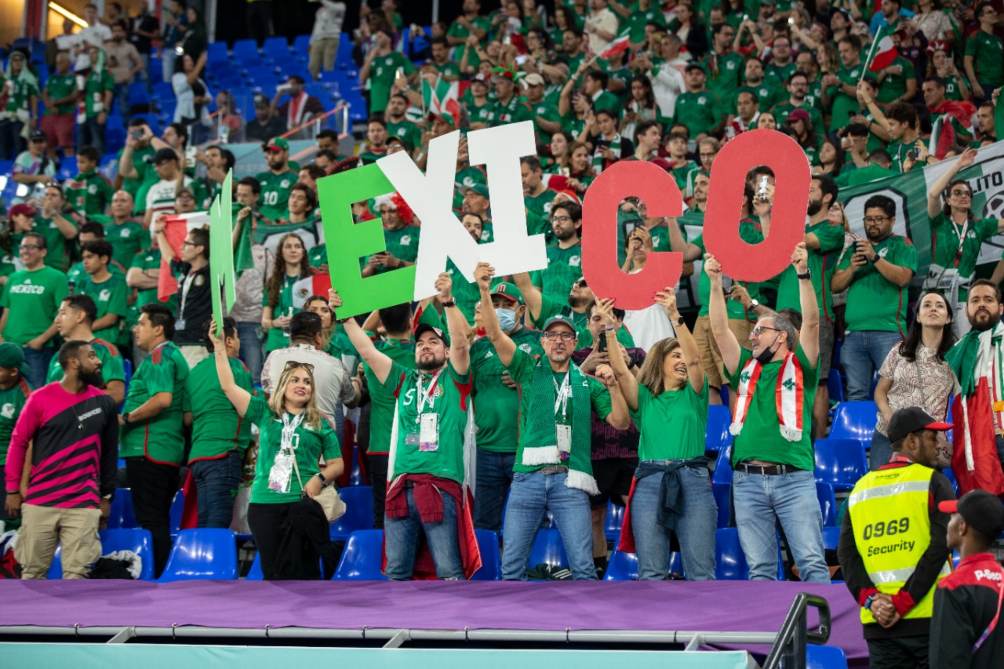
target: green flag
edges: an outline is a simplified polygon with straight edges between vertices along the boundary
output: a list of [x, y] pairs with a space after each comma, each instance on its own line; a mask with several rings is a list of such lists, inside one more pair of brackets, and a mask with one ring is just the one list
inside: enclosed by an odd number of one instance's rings
[[210, 266], [213, 315], [217, 325], [217, 336], [222, 336], [224, 311], [231, 311], [236, 301], [236, 280], [234, 268], [234, 257], [232, 237], [233, 230], [232, 191], [232, 169], [227, 175], [222, 185], [220, 194], [213, 202], [210, 209]]

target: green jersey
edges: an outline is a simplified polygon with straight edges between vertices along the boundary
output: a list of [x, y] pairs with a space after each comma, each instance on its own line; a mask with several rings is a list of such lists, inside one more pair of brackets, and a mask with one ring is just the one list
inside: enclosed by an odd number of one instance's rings
[[387, 132], [389, 136], [398, 137], [409, 145], [409, 151], [422, 146], [422, 131], [415, 123], [406, 120], [399, 122], [388, 122], [386, 126]]
[[[60, 100], [74, 95], [77, 91], [77, 85], [75, 77], [71, 72], [61, 76], [58, 72], [50, 75], [47, 80], [45, 86], [46, 93], [51, 101]], [[76, 108], [75, 99], [71, 98], [69, 101], [56, 105], [46, 105], [45, 115], [61, 115], [72, 114]]]
[[94, 215], [89, 217], [93, 221], [101, 223], [104, 227], [107, 241], [112, 244], [113, 250], [112, 260], [126, 269], [130, 266], [135, 255], [142, 250], [148, 234], [142, 224], [132, 219], [127, 219], [118, 224], [113, 217], [109, 216]]
[[[89, 342], [101, 363], [101, 371], [102, 379], [106, 385], [113, 381], [125, 382], [124, 363], [121, 351], [111, 342], [98, 338], [94, 338]], [[51, 358], [47, 372], [46, 383], [61, 381], [63, 374], [63, 370], [59, 362], [58, 355]]]
[[395, 362], [382, 385], [382, 392], [396, 396], [397, 422], [393, 477], [405, 474], [428, 474], [460, 483], [464, 482], [464, 441], [468, 418], [468, 403], [471, 390], [470, 373], [459, 374], [449, 362], [435, 374], [419, 371]]
[[[519, 410], [519, 395], [515, 389], [506, 385], [504, 381], [509, 377], [509, 373], [498, 357], [494, 346], [488, 338], [484, 337], [474, 342], [470, 351], [471, 371], [473, 376], [474, 412], [477, 426], [476, 437], [478, 447], [490, 452], [516, 453], [519, 435], [518, 426], [514, 418]], [[509, 335], [518, 349], [528, 354], [535, 360], [544, 355], [540, 343], [541, 332], [522, 328]]]
[[[832, 101], [830, 129], [839, 129], [845, 127], [850, 121], [851, 117], [859, 111], [859, 105], [855, 96], [849, 95], [841, 88], [833, 85], [828, 91]], [[856, 86], [861, 77], [863, 65], [859, 63], [849, 67], [841, 66], [837, 72], [837, 77], [841, 85]]]
[[[60, 304], [68, 293], [66, 274], [62, 272], [44, 265], [34, 270], [23, 270], [10, 274], [0, 297], [0, 305], [9, 311], [6, 326], [2, 334], [4, 341], [15, 343], [23, 346], [46, 331], [52, 324]], [[47, 346], [54, 346], [55, 337], [48, 342]]]
[[[848, 332], [869, 331], [881, 331], [898, 332], [905, 336], [908, 295], [908, 286], [901, 287], [888, 280], [874, 267], [874, 263], [869, 263], [855, 270], [847, 295], [847, 306], [845, 317]], [[878, 257], [892, 264], [910, 269], [914, 273], [917, 269], [917, 250], [907, 238], [896, 235], [890, 235], [879, 242], [873, 242], [873, 247]], [[845, 249], [838, 265], [837, 270], [849, 269], [855, 247], [851, 245]]]
[[965, 44], [965, 55], [972, 57], [975, 72], [978, 82], [985, 88], [985, 92], [988, 97], [992, 91], [985, 87], [995, 88], [1004, 84], [1004, 44], [1001, 39], [994, 34], [985, 32], [981, 29], [970, 35]]
[[260, 213], [273, 222], [288, 216], [288, 201], [291, 188], [297, 181], [297, 174], [288, 168], [284, 171], [277, 173], [271, 171], [259, 173], [256, 177], [261, 186]]
[[291, 422], [295, 421], [295, 417], [287, 413], [281, 418], [272, 412], [263, 396], [257, 394], [251, 398], [245, 417], [248, 423], [257, 425], [259, 430], [259, 449], [249, 501], [256, 504], [281, 504], [298, 502], [302, 496], [302, 485], [306, 485], [320, 470], [319, 460], [323, 457], [327, 464], [342, 457], [336, 431], [322, 418], [316, 427], [310, 427], [302, 422], [297, 423], [291, 439], [291, 448], [299, 475], [298, 480], [296, 470], [290, 471], [283, 490], [274, 490], [269, 486], [270, 472], [282, 448], [282, 434], [285, 420]]
[[185, 441], [184, 436], [183, 412], [189, 401], [185, 395], [189, 368], [179, 349], [171, 341], [165, 341], [154, 349], [141, 363], [131, 378], [124, 406], [124, 413], [131, 412], [159, 393], [171, 393], [171, 404], [151, 419], [129, 423], [122, 427], [120, 439], [120, 457], [144, 457], [151, 462], [176, 466], [180, 465], [183, 458]]
[[[37, 97], [39, 93], [37, 82], [34, 77], [25, 72], [20, 76], [16, 75], [7, 79], [9, 83], [7, 100], [3, 110], [12, 115], [16, 115], [18, 111], [31, 113], [30, 102], [32, 97]], [[4, 83], [2, 74], [0, 74], [0, 84]]]
[[716, 126], [716, 119], [712, 104], [712, 95], [707, 91], [692, 92], [688, 91], [679, 95], [676, 101], [674, 122], [685, 125], [688, 130], [690, 137], [695, 138], [699, 135], [708, 133]]
[[[138, 176], [123, 178], [122, 183], [122, 189], [129, 193], [134, 199], [134, 213], [143, 213], [146, 208], [146, 192], [150, 186], [156, 183], [160, 180], [151, 161], [155, 152], [151, 146], [146, 146], [134, 149], [131, 160], [133, 166]], [[116, 165], [121, 158], [122, 149], [117, 154]]]
[[[959, 279], [966, 284], [972, 279], [980, 252], [983, 243], [998, 234], [999, 219], [989, 218], [966, 222], [962, 225], [956, 225], [945, 213], [940, 213], [930, 220], [932, 234], [931, 245], [932, 268], [930, 272], [936, 276], [945, 268], [957, 269]], [[960, 288], [959, 299], [964, 302], [968, 294], [968, 290]]]
[[[34, 219], [33, 232], [40, 234], [45, 238], [47, 252], [44, 261], [45, 265], [66, 272], [69, 262], [66, 246], [68, 241], [63, 235], [53, 219], [45, 218], [37, 214]], [[17, 232], [11, 236], [14, 248], [19, 245], [23, 235]]]
[[[711, 284], [708, 276], [702, 267], [697, 280], [697, 298], [700, 305], [699, 316], [708, 316], [710, 299]], [[748, 320], [751, 314], [747, 314], [746, 309], [740, 301], [735, 299], [726, 299], [726, 305], [728, 320]], [[748, 221], [740, 222], [740, 237], [749, 244], [756, 244], [763, 240], [762, 234], [757, 231]], [[702, 259], [707, 250], [702, 234], [691, 242], [700, 249]], [[751, 284], [744, 282], [738, 282], [745, 287], [752, 297], [757, 297], [755, 284]], [[686, 213], [680, 220], [683, 224], [690, 223], [692, 219], [688, 220]], [[703, 212], [700, 216], [703, 225]]]
[[513, 95], [508, 102], [502, 103], [500, 100], [493, 103], [489, 112], [489, 125], [499, 125], [521, 121], [532, 120], [532, 114], [529, 106], [525, 98], [515, 95]]
[[87, 216], [104, 213], [114, 194], [114, 189], [105, 177], [94, 171], [79, 174], [68, 182], [64, 188], [64, 192], [66, 200], [71, 209]]
[[[818, 305], [821, 318], [832, 319], [834, 315], [832, 302], [831, 279], [843, 247], [844, 239], [844, 230], [842, 226], [831, 223], [827, 218], [817, 223], [806, 227], [806, 234], [816, 235], [820, 245], [819, 249], [808, 249], [808, 266]], [[789, 309], [801, 313], [797, 272], [789, 265], [781, 274], [777, 298], [776, 310]]]
[[907, 82], [912, 79], [916, 79], [915, 71], [912, 62], [900, 56], [895, 59], [888, 67], [899, 66], [902, 71], [898, 74], [887, 74], [879, 85], [876, 99], [880, 103], [887, 103], [901, 97], [906, 93], [907, 87]]
[[90, 296], [97, 307], [97, 320], [109, 314], [117, 315], [119, 319], [114, 325], [94, 331], [95, 337], [114, 342], [119, 342], [121, 328], [129, 314], [127, 302], [130, 290], [122, 277], [110, 273], [109, 278], [98, 284], [91, 277], [76, 286], [77, 292]]
[[[632, 413], [632, 418], [640, 433], [638, 454], [640, 460], [685, 460], [703, 456], [705, 452], [705, 437], [707, 425], [708, 384], [705, 380], [700, 392], [695, 392], [688, 380], [680, 389], [665, 390], [656, 397], [646, 385], [638, 384], [638, 409]], [[666, 435], [673, 435], [670, 440]]]
[[582, 277], [581, 243], [577, 241], [574, 245], [563, 249], [556, 245], [547, 247], [547, 254], [548, 264], [546, 268], [533, 273], [534, 277], [534, 282], [541, 290], [543, 294], [561, 302], [566, 302], [573, 283]]
[[104, 105], [104, 99], [105, 93], [113, 91], [115, 86], [114, 78], [107, 69], [92, 70], [86, 79], [83, 95], [85, 114], [87, 119], [95, 118], [101, 112], [109, 112]]
[[[753, 460], [785, 464], [810, 472], [814, 471], [814, 458], [811, 437], [812, 411], [818, 380], [818, 367], [816, 362], [809, 362], [802, 348], [799, 344], [794, 351], [803, 372], [802, 419], [802, 437], [796, 442], [789, 441], [780, 434], [776, 390], [784, 359], [762, 365], [759, 376], [753, 389], [753, 396], [740, 432], [733, 440], [732, 464]], [[734, 372], [729, 373], [729, 382], [732, 388], [738, 388], [745, 368], [752, 357], [750, 349], [741, 348], [739, 362]]]
[[[191, 450], [188, 457], [189, 464], [199, 460], [219, 459], [234, 450], [242, 452], [248, 447], [251, 439], [250, 429], [251, 421], [239, 415], [222, 391], [216, 369], [215, 357], [211, 355], [191, 369], [186, 381], [186, 395], [191, 403], [192, 425]], [[249, 393], [254, 393], [251, 375], [246, 366], [237, 358], [229, 358], [229, 363], [237, 385]]]
[[31, 391], [30, 387], [24, 378], [20, 378], [17, 382], [9, 388], [0, 390], [0, 469], [6, 462], [6, 457], [14, 427]]
[[789, 114], [797, 108], [806, 111], [809, 115], [810, 121], [818, 137], [823, 126], [823, 118], [818, 109], [807, 100], [796, 106], [791, 103], [789, 99], [776, 104], [771, 111], [774, 115], [777, 122], [780, 126], [784, 125]]
[[[385, 392], [369, 365], [364, 363], [364, 371], [371, 400], [369, 443], [367, 445], [367, 454], [388, 454], [390, 447], [391, 430], [396, 402], [395, 394]], [[376, 342], [377, 349], [392, 359], [396, 366], [414, 368], [414, 340], [381, 340]]]
[[724, 54], [719, 54], [712, 52], [708, 52], [702, 61], [707, 72], [712, 73], [708, 80], [708, 89], [712, 92], [727, 97], [738, 88], [745, 69], [745, 60], [741, 54], [730, 51]]
[[371, 116], [382, 114], [386, 107], [399, 68], [403, 70], [404, 74], [409, 75], [415, 70], [414, 65], [401, 53], [394, 50], [385, 55], [375, 57], [372, 61], [367, 82], [370, 94], [369, 112]]
[[[283, 317], [292, 317], [296, 310], [293, 303], [293, 286], [303, 278], [299, 276], [284, 276], [278, 295], [276, 304], [271, 304], [268, 286], [263, 290], [262, 307], [271, 307], [273, 320]], [[265, 353], [289, 346], [290, 341], [288, 328], [272, 327], [267, 331], [264, 347]]]
[[[420, 227], [415, 226], [406, 226], [393, 230], [383, 228], [386, 247], [385, 252], [401, 260], [414, 263], [417, 257]], [[364, 258], [361, 262], [364, 266], [366, 262]]]

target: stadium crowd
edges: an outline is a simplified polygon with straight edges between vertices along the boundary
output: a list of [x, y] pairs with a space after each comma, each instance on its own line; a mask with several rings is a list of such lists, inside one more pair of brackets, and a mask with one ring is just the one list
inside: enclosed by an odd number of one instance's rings
[[[531, 543], [546, 513], [555, 519], [574, 578], [595, 579], [608, 565], [604, 520], [608, 503], [627, 507], [619, 549], [638, 554], [640, 579], [665, 579], [677, 545], [687, 579], [714, 579], [718, 506], [730, 505], [752, 579], [778, 578], [778, 523], [800, 579], [830, 582], [814, 473], [814, 442], [827, 437], [835, 387], [850, 400], [875, 400], [878, 420], [869, 450], [872, 470], [903, 457], [911, 436], [893, 428], [898, 411], [918, 406], [937, 422], [947, 418], [952, 393], [988, 403], [995, 424], [962, 417], [995, 456], [977, 463], [991, 492], [1004, 495], [1002, 403], [979, 393], [981, 378], [1000, 379], [1002, 265], [977, 279], [981, 244], [1004, 230], [1004, 220], [981, 216], [962, 171], [1000, 137], [1004, 55], [997, 3], [920, 2], [618, 0], [506, 1], [491, 11], [469, 0], [454, 21], [406, 27], [393, 0], [363, 9], [353, 33], [342, 33], [345, 3], [321, 0], [309, 49], [309, 76], [291, 75], [274, 90], [255, 90], [252, 118], [243, 118], [235, 89], [211, 93], [205, 74], [213, 56], [199, 10], [170, 0], [163, 16], [127, 17], [115, 2], [103, 18], [89, 5], [82, 31], [69, 22], [40, 55], [13, 49], [3, 72], [0, 155], [18, 188], [3, 203], [0, 316], [0, 454], [7, 490], [2, 519], [22, 532], [16, 553], [26, 578], [44, 577], [59, 537], [64, 577], [84, 577], [101, 550], [92, 530], [107, 511], [118, 478], [131, 489], [137, 523], [152, 533], [157, 574], [171, 550], [170, 506], [185, 473], [193, 477], [199, 527], [250, 526], [266, 578], [317, 578], [332, 572], [336, 555], [328, 539], [330, 484], [359, 466], [374, 491], [374, 526], [385, 530], [388, 578], [471, 576], [473, 528], [502, 531], [502, 577], [526, 579]], [[520, 121], [532, 121], [539, 155], [520, 161], [528, 229], [547, 237], [547, 269], [504, 277], [482, 263], [469, 283], [450, 262], [433, 298], [343, 320], [337, 291], [315, 291], [315, 279], [328, 271], [316, 181], [403, 150], [423, 169], [433, 137]], [[727, 141], [757, 127], [787, 132], [803, 149], [812, 173], [805, 233], [785, 271], [760, 283], [727, 278], [701, 236], [712, 162]], [[650, 308], [626, 311], [593, 292], [582, 276], [582, 200], [592, 181], [616, 161], [649, 161], [674, 176], [687, 205], [680, 218], [648, 217], [645, 202], [628, 197], [617, 212], [622, 270], [639, 272], [652, 252], [679, 251], [685, 259], [685, 278], [656, 295]], [[171, 218], [205, 210], [236, 163], [229, 142], [258, 141], [268, 169], [233, 182], [237, 302], [218, 335], [211, 327], [210, 234], [194, 226], [178, 246], [167, 237]], [[920, 258], [911, 238], [894, 231], [898, 201], [880, 193], [866, 199], [861, 220], [847, 220], [840, 191], [944, 162], [949, 166], [927, 191], [931, 258]], [[355, 221], [380, 219], [387, 249], [358, 261], [367, 278], [416, 261], [422, 223], [398, 194], [354, 204]], [[351, 152], [307, 84], [333, 69], [340, 42], [350, 41], [366, 114]], [[462, 138], [453, 209], [475, 242], [493, 239], [485, 170], [471, 164]], [[775, 174], [758, 166], [747, 175], [739, 236], [753, 245], [770, 235]], [[171, 83], [174, 113], [162, 128], [128, 98], [135, 84]], [[708, 459], [708, 406], [728, 407], [730, 457]], [[732, 468], [731, 499], [713, 495], [713, 466]], [[931, 464], [947, 470], [959, 457], [941, 435]], [[864, 604], [871, 583], [857, 571], [851, 592]], [[111, 118], [124, 120], [125, 137], [111, 138]], [[77, 169], [61, 181], [56, 176], [71, 156]], [[178, 285], [164, 301], [163, 287], [168, 272]], [[289, 139], [311, 141], [292, 155]], [[845, 518], [844, 533], [864, 540]], [[351, 463], [353, 439], [364, 456]]]

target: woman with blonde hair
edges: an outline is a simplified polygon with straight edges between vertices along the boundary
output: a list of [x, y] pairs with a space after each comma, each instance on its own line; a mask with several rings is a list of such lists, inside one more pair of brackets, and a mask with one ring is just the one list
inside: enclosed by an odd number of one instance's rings
[[[629, 370], [623, 356], [610, 355], [610, 363], [639, 432], [639, 465], [635, 474], [621, 535], [620, 550], [637, 553], [641, 580], [661, 580], [667, 577], [670, 558], [670, 532], [675, 532], [681, 547], [683, 570], [688, 580], [709, 580], [715, 577], [715, 536], [717, 521], [717, 506], [713, 496], [705, 448], [705, 435], [707, 423], [708, 386], [701, 366], [696, 342], [678, 311], [674, 288], [667, 288], [656, 294], [655, 301], [663, 307], [676, 328], [677, 338], [666, 338], [656, 343], [649, 351], [637, 379]], [[606, 333], [609, 351], [618, 351], [614, 332], [609, 328]], [[611, 301], [601, 301], [596, 309], [610, 319]]]
[[[343, 472], [340, 446], [335, 431], [322, 416], [315, 403], [313, 365], [290, 361], [280, 375], [275, 391], [267, 401], [262, 395], [253, 395], [236, 384], [223, 344], [215, 333], [215, 323], [211, 323], [207, 337], [213, 345], [217, 372], [222, 390], [239, 415], [259, 427], [259, 447], [254, 480], [251, 487], [248, 522], [258, 550], [265, 579], [317, 579], [321, 577], [318, 559], [324, 558], [326, 578], [334, 570], [335, 558], [323, 509], [314, 499]], [[325, 463], [322, 469], [319, 463], [322, 457]]]

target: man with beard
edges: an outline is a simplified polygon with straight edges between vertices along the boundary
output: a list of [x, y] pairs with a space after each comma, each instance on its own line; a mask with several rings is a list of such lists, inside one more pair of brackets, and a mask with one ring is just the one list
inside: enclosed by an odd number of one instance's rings
[[553, 514], [569, 559], [569, 565], [574, 579], [596, 579], [592, 554], [592, 537], [589, 496], [599, 494], [591, 463], [591, 419], [593, 410], [614, 429], [626, 429], [630, 423], [627, 406], [608, 365], [597, 367], [596, 378], [585, 375], [571, 359], [577, 337], [574, 326], [566, 316], [555, 316], [545, 321], [541, 343], [545, 356], [538, 359], [520, 347], [504, 332], [494, 309], [489, 287], [495, 270], [487, 263], [479, 263], [475, 272], [481, 295], [481, 314], [485, 330], [501, 362], [519, 389], [519, 440], [514, 461], [514, 475], [506, 511], [502, 573], [505, 580], [525, 580], [530, 548], [545, 512]]
[[864, 225], [867, 239], [858, 239], [844, 251], [831, 281], [831, 288], [834, 294], [848, 289], [846, 315], [847, 332], [841, 355], [848, 381], [847, 400], [869, 400], [873, 372], [880, 367], [889, 351], [906, 334], [907, 290], [917, 266], [917, 251], [908, 238], [892, 234], [896, 216], [896, 203], [885, 195], [875, 195], [867, 199], [864, 205]]
[[812, 407], [818, 381], [819, 335], [819, 311], [804, 241], [796, 247], [791, 260], [798, 280], [800, 309], [804, 317], [799, 331], [786, 316], [772, 311], [759, 318], [748, 339], [753, 349], [742, 348], [728, 325], [720, 262], [709, 254], [703, 264], [711, 282], [709, 313], [711, 328], [732, 386], [738, 393], [730, 431], [734, 438], [731, 460], [733, 469], [733, 496], [740, 542], [748, 562], [751, 580], [776, 580], [778, 555], [776, 524], [780, 522], [803, 581], [829, 583], [830, 576], [824, 556], [821, 513], [817, 502], [811, 434]]
[[422, 146], [422, 131], [417, 124], [407, 119], [406, 113], [409, 105], [408, 97], [400, 93], [395, 93], [390, 96], [384, 115], [385, 125], [387, 135], [400, 138], [412, 147]]
[[[437, 578], [455, 580], [471, 576], [480, 565], [468, 500], [467, 464], [473, 455], [468, 448], [468, 404], [471, 392], [468, 324], [452, 299], [450, 275], [442, 272], [436, 280], [437, 300], [444, 308], [448, 326], [449, 343], [441, 330], [421, 322], [415, 332], [415, 370], [401, 364], [378, 349], [354, 318], [339, 319], [354, 347], [373, 372], [375, 383], [369, 389], [371, 394], [392, 395], [396, 398], [395, 423], [391, 431], [387, 494], [384, 517], [386, 576], [392, 580], [407, 580], [424, 573], [429, 565], [418, 551], [422, 532]], [[329, 292], [331, 310], [336, 313], [342, 301], [333, 289]]]
[[260, 173], [256, 176], [261, 188], [261, 214], [271, 221], [277, 221], [287, 213], [290, 190], [297, 180], [296, 172], [291, 169], [288, 159], [289, 144], [287, 140], [281, 137], [275, 137], [262, 147], [270, 170]]
[[[101, 364], [102, 383], [93, 384], [103, 389], [114, 400], [116, 405], [121, 404], [125, 394], [125, 382], [123, 356], [114, 344], [96, 337], [92, 330], [93, 323], [97, 317], [97, 308], [93, 299], [85, 294], [75, 294], [67, 297], [61, 303], [54, 322], [61, 337], [66, 341], [83, 341], [88, 343], [96, 354]], [[59, 381], [64, 373], [58, 355], [51, 360], [47, 375], [47, 383]]]
[[582, 207], [572, 201], [552, 205], [550, 220], [555, 242], [547, 248], [548, 267], [535, 273], [534, 282], [545, 296], [563, 302], [571, 287], [582, 275], [581, 241], [580, 236], [582, 221]]
[[[100, 518], [107, 517], [114, 488], [118, 448], [118, 429], [115, 401], [98, 387], [102, 384], [100, 361], [91, 344], [75, 339], [64, 344], [58, 354], [64, 372], [61, 380], [47, 385], [32, 394], [23, 409], [12, 434], [5, 471], [6, 500], [5, 509], [8, 514], [22, 513], [22, 523], [16, 553], [25, 580], [46, 578], [57, 544], [62, 544], [63, 577], [67, 579], [86, 579], [90, 567], [102, 554], [97, 532]], [[32, 445], [28, 484], [23, 497], [19, 489], [29, 441]]]
[[971, 284], [965, 309], [972, 330], [964, 335], [947, 354], [946, 359], [959, 382], [960, 390], [956, 394], [952, 410], [957, 426], [953, 433], [954, 448], [952, 458], [952, 468], [958, 479], [960, 494], [979, 487], [999, 496], [1004, 494], [1004, 473], [1001, 468], [1004, 457], [1004, 404], [1002, 400], [1001, 375], [1004, 371], [1004, 327], [1000, 323], [1003, 310], [998, 286], [987, 279], [978, 279]]

